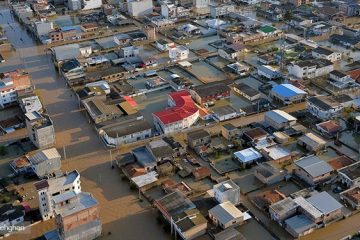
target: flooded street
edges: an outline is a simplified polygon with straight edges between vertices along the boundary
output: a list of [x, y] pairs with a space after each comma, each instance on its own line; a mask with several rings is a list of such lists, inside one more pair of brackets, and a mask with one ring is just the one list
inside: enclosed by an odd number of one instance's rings
[[[42, 101], [55, 124], [56, 136], [56, 146], [62, 154], [65, 145], [67, 159], [63, 161], [63, 170], [76, 169], [81, 173], [82, 189], [91, 192], [99, 202], [104, 235], [101, 239], [110, 239], [139, 240], [143, 239], [156, 240], [161, 240], [169, 238], [157, 224], [155, 216], [147, 202], [139, 202], [136, 192], [130, 191], [128, 183], [122, 180], [117, 172], [110, 167], [109, 152], [104, 149], [96, 133], [88, 123], [86, 118], [78, 109], [78, 104], [73, 94], [58, 77], [50, 58], [44, 51], [44, 47], [36, 45], [23, 28], [12, 18], [8, 9], [2, 7], [0, 19], [0, 23], [6, 32], [6, 35], [17, 50], [6, 62], [0, 65], [1, 72], [17, 69], [23, 69], [29, 72], [40, 96]], [[53, 222], [39, 223], [31, 228], [31, 236], [25, 236], [20, 234], [9, 237], [8, 239], [32, 239], [38, 237], [44, 232], [53, 228]], [[148, 231], [152, 235], [143, 237]]]

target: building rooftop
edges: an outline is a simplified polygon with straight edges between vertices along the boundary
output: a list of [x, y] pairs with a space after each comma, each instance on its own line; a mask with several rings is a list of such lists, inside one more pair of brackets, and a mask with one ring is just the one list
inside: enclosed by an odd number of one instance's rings
[[355, 162], [357, 163], [354, 163], [338, 170], [341, 173], [345, 175], [351, 179], [352, 180], [358, 179], [360, 176], [360, 162]]
[[192, 140], [195, 140], [203, 138], [210, 136], [210, 134], [206, 131], [204, 129], [201, 129], [187, 133], [187, 137]]
[[301, 214], [302, 215], [297, 215], [290, 218], [286, 220], [285, 221], [286, 226], [287, 226], [298, 234], [300, 235], [304, 233], [306, 231], [316, 226], [316, 224], [307, 217], [306, 216]]
[[73, 171], [64, 174], [60, 176], [56, 176], [51, 178], [42, 180], [35, 183], [35, 187], [38, 191], [45, 188], [46, 188], [50, 189], [48, 190], [49, 192], [56, 191], [61, 188], [68, 185], [73, 184], [73, 183], [80, 175], [78, 171], [77, 170], [73, 170]]
[[326, 56], [333, 54], [331, 53], [335, 53], [331, 50], [323, 47], [318, 47], [314, 49], [313, 48], [313, 52], [315, 52], [319, 54], [326, 55], [328, 55]]
[[29, 97], [26, 97], [21, 99], [20, 102], [22, 108], [25, 113], [37, 111], [40, 111], [42, 108], [43, 107], [40, 100], [38, 96], [33, 96]]
[[220, 117], [223, 116], [230, 114], [237, 113], [238, 111], [230, 105], [224, 105], [226, 106], [221, 106], [212, 108], [213, 113], [218, 116]]
[[226, 202], [222, 203], [209, 210], [209, 214], [211, 214], [212, 215], [222, 223], [226, 223], [231, 221], [237, 218], [239, 218], [243, 217], [244, 213], [242, 212], [237, 208], [230, 202]]
[[337, 107], [341, 105], [331, 97], [327, 96], [317, 96], [319, 97], [314, 97], [308, 98], [308, 102], [309, 102], [316, 106], [325, 111], [327, 111], [335, 107]]
[[265, 116], [270, 118], [274, 121], [278, 123], [286, 123], [290, 121], [296, 121], [297, 119], [291, 115], [281, 110], [272, 110], [265, 113]]
[[346, 197], [352, 201], [357, 204], [360, 204], [360, 187], [358, 186], [355, 187], [345, 191], [342, 193], [341, 194]]
[[81, 192], [77, 194], [76, 195], [77, 200], [73, 201], [68, 204], [64, 204], [63, 206], [59, 207], [59, 206], [55, 208], [55, 214], [58, 214], [62, 216], [62, 217], [66, 217], [92, 207], [96, 206], [98, 204], [97, 200], [89, 193]]
[[238, 231], [234, 228], [228, 228], [214, 235], [215, 240], [246, 240], [246, 238]]
[[251, 139], [254, 140], [265, 137], [269, 134], [265, 131], [265, 130], [259, 127], [258, 127], [251, 129], [244, 132], [244, 136], [245, 135]]
[[330, 61], [326, 59], [317, 59], [315, 60], [309, 60], [299, 61], [293, 64], [296, 65], [297, 65], [302, 68], [305, 67], [315, 67], [320, 68], [332, 65], [334, 64]]
[[343, 206], [334, 198], [326, 192], [325, 191], [314, 195], [306, 199], [307, 201], [320, 211], [325, 215], [326, 215], [337, 210], [342, 208]]
[[151, 126], [146, 120], [142, 119], [132, 118], [131, 120], [121, 121], [121, 119], [119, 119], [114, 123], [103, 127], [98, 131], [104, 131], [109, 137], [116, 138], [125, 136], [151, 129]]
[[299, 95], [303, 94], [306, 95], [307, 93], [301, 89], [294, 86], [295, 85], [289, 84], [278, 84], [272, 88], [272, 92], [277, 94], [285, 98], [290, 98]]
[[298, 205], [292, 198], [288, 197], [275, 203], [270, 206], [271, 209], [275, 212], [280, 215], [282, 215], [293, 209], [297, 208], [298, 206]]
[[316, 126], [322, 129], [328, 133], [332, 133], [340, 131], [342, 129], [340, 125], [334, 121], [332, 120], [328, 120], [330, 121], [326, 121], [318, 124]]
[[141, 146], [143, 147], [139, 147], [132, 150], [132, 152], [138, 162], [144, 167], [151, 165], [156, 165], [156, 160], [154, 157], [145, 146]]
[[155, 204], [168, 214], [169, 219], [171, 217], [176, 221], [178, 216], [182, 214], [186, 211], [193, 209], [197, 208], [196, 207], [193, 203], [180, 192], [176, 190], [176, 191], [173, 192], [159, 199], [155, 200]]
[[270, 159], [275, 160], [277, 160], [287, 156], [291, 155], [291, 152], [288, 150], [280, 146], [276, 145], [275, 146], [267, 147], [263, 148], [262, 150], [266, 152]]
[[237, 129], [233, 124], [229, 123], [225, 124], [221, 126], [228, 131], [232, 131]]
[[297, 139], [300, 141], [313, 148], [316, 148], [320, 146], [324, 146], [326, 145], [326, 141], [320, 137], [310, 132], [305, 134], [299, 138]]
[[286, 198], [286, 196], [282, 193], [279, 191], [275, 189], [271, 189], [260, 193], [253, 197], [253, 200], [258, 207], [262, 209], [268, 209], [269, 206]]
[[145, 186], [153, 183], [157, 181], [158, 179], [158, 173], [156, 171], [152, 171], [143, 175], [137, 176], [132, 178], [131, 181], [133, 181], [139, 189]]
[[239, 186], [234, 182], [230, 179], [225, 181], [224, 181], [217, 184], [213, 186], [213, 189], [217, 189], [221, 192], [225, 192], [230, 190], [231, 191], [238, 189], [239, 189]]
[[40, 164], [38, 163], [44, 162], [50, 159], [54, 159], [56, 158], [60, 159], [61, 157], [59, 153], [56, 149], [57, 148], [49, 148], [51, 149], [42, 150], [28, 156], [28, 160], [33, 164]]
[[244, 163], [251, 162], [258, 159], [262, 158], [262, 155], [257, 151], [253, 148], [252, 147], [234, 153], [235, 157], [240, 160], [240, 161]]
[[153, 116], [157, 118], [164, 124], [170, 124], [176, 122], [181, 121], [195, 114], [199, 111], [192, 99], [189, 92], [185, 90], [183, 91], [175, 92], [169, 94], [169, 98], [175, 103], [175, 106], [170, 107], [158, 112], [153, 113]]
[[311, 177], [315, 178], [324, 174], [325, 174], [329, 173], [333, 171], [333, 168], [326, 162], [322, 160], [316, 156], [310, 156], [308, 157], [304, 157], [297, 161], [295, 161], [295, 165], [301, 168], [308, 173]]
[[225, 92], [230, 91], [230, 88], [225, 84], [221, 82], [212, 82], [214, 83], [209, 83], [193, 87], [193, 91], [195, 91], [201, 98], [205, 98], [209, 96], [213, 96], [224, 93]]
[[322, 217], [323, 213], [318, 209], [315, 207], [303, 197], [301, 196], [298, 197], [293, 200], [305, 211], [309, 214], [315, 219]]

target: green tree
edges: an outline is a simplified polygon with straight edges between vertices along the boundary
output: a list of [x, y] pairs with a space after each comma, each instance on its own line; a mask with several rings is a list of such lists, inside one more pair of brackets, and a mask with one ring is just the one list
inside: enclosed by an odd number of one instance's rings
[[289, 10], [285, 12], [287, 13], [284, 14], [284, 20], [289, 21], [292, 19], [292, 12]]
[[7, 150], [5, 146], [0, 146], [0, 156], [5, 156], [7, 154]]

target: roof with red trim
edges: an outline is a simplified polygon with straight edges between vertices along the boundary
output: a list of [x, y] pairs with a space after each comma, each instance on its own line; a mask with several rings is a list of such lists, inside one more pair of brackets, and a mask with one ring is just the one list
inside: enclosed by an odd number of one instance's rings
[[198, 111], [198, 109], [195, 105], [188, 91], [184, 90], [183, 91], [175, 92], [169, 94], [169, 98], [170, 98], [175, 102], [175, 106], [173, 107], [166, 108], [165, 110], [153, 113], [163, 124], [167, 124], [180, 121], [194, 114]]
[[130, 105], [130, 106], [135, 107], [137, 106], [137, 104], [133, 98], [129, 96], [125, 96], [123, 97], [125, 101], [126, 100]]

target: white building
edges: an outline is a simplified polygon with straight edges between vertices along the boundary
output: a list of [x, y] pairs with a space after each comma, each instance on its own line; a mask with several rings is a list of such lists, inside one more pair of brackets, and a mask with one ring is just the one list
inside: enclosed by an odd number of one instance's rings
[[308, 99], [307, 100], [307, 108], [308, 112], [317, 117], [323, 120], [327, 120], [335, 118], [339, 116], [342, 112], [344, 108], [342, 105], [330, 97], [328, 96], [320, 96], [316, 97], [312, 97]]
[[64, 193], [69, 191], [73, 191], [76, 193], [80, 193], [81, 191], [80, 178], [80, 174], [75, 170], [73, 171], [62, 175], [47, 179], [42, 180], [34, 184], [36, 189], [38, 193], [39, 205], [40, 213], [43, 220], [47, 220], [54, 217], [54, 213], [53, 209], [52, 202], [53, 197]]
[[245, 3], [249, 5], [256, 4], [260, 2], [259, 0], [241, 0], [239, 1]]
[[350, 87], [354, 88], [358, 88], [360, 87], [359, 83], [358, 85], [355, 80], [351, 78], [352, 77], [340, 71], [336, 70], [335, 70], [331, 72], [330, 71], [329, 79], [328, 83], [334, 86], [334, 87], [339, 89], [350, 88]]
[[174, 42], [172, 42], [166, 39], [160, 39], [155, 42], [157, 48], [162, 51], [167, 51], [171, 48], [176, 46], [175, 45]]
[[69, 10], [74, 11], [81, 10], [82, 8], [82, 1], [80, 0], [67, 0], [67, 6]]
[[230, 179], [225, 181], [224, 181], [213, 186], [213, 190], [214, 198], [220, 203], [230, 202], [234, 205], [239, 205], [240, 203], [240, 187]]
[[276, 79], [282, 77], [282, 75], [278, 68], [268, 65], [259, 65], [257, 69], [257, 72], [259, 76], [266, 78], [270, 80]]
[[199, 9], [204, 8], [208, 8], [209, 6], [210, 0], [193, 0], [193, 5], [194, 7]]
[[273, 110], [266, 112], [264, 118], [265, 118], [265, 122], [271, 126], [272, 127], [278, 130], [279, 129], [288, 128], [296, 124], [297, 119], [289, 114], [281, 110]]
[[292, 63], [288, 66], [288, 70], [289, 74], [299, 78], [313, 78], [321, 76], [328, 74], [332, 71], [333, 71], [333, 63], [330, 61], [326, 59], [319, 59], [315, 60], [308, 60], [297, 62]]
[[89, 10], [99, 8], [102, 6], [102, 0], [83, 0], [82, 2], [82, 6], [83, 6], [82, 10]]
[[184, 60], [188, 58], [189, 53], [189, 49], [184, 46], [180, 45], [173, 47], [169, 49], [169, 58], [173, 61]]
[[35, 112], [26, 113], [25, 116], [27, 132], [30, 139], [35, 146], [40, 149], [43, 149], [51, 147], [55, 144], [55, 132], [53, 124], [51, 119], [49, 116], [35, 111]]
[[136, 1], [131, 1], [127, 3], [128, 7], [128, 14], [133, 17], [140, 17], [149, 14], [153, 12], [153, 4], [152, 0], [137, 0], [139, 1], [134, 0]]
[[210, 14], [212, 18], [215, 18], [226, 15], [230, 13], [235, 11], [235, 6], [232, 4], [224, 4], [220, 5], [216, 4], [214, 5], [210, 5]]
[[139, 48], [138, 48], [134, 46], [126, 46], [128, 47], [124, 47], [120, 49], [120, 53], [123, 58], [134, 57], [139, 55]]
[[12, 71], [14, 72], [3, 73], [3, 77], [0, 80], [0, 108], [4, 108], [13, 104], [17, 103], [18, 97], [18, 91], [26, 90], [27, 89], [31, 88], [31, 85], [30, 80], [28, 74], [21, 73], [17, 71]]
[[57, 148], [52, 148], [40, 151], [28, 156], [28, 159], [31, 165], [31, 167], [34, 173], [40, 178], [42, 178], [48, 176], [61, 169], [61, 157], [59, 153], [56, 149]]
[[314, 58], [323, 59], [330, 60], [328, 61], [335, 62], [341, 60], [342, 54], [341, 52], [335, 52], [326, 48], [320, 47], [318, 47], [314, 49], [313, 48], [312, 55]]
[[20, 102], [20, 106], [23, 112], [26, 113], [37, 111], [39, 111], [41, 112], [43, 107], [38, 96], [33, 96], [29, 97], [21, 98], [19, 102]]
[[237, 226], [244, 222], [244, 215], [246, 215], [237, 208], [230, 202], [225, 202], [216, 206], [209, 210], [209, 217], [213, 222], [216, 226], [220, 226], [223, 230], [224, 229]]
[[234, 153], [234, 158], [238, 160], [243, 166], [250, 164], [262, 158], [263, 156], [257, 151], [253, 148], [251, 147]]

